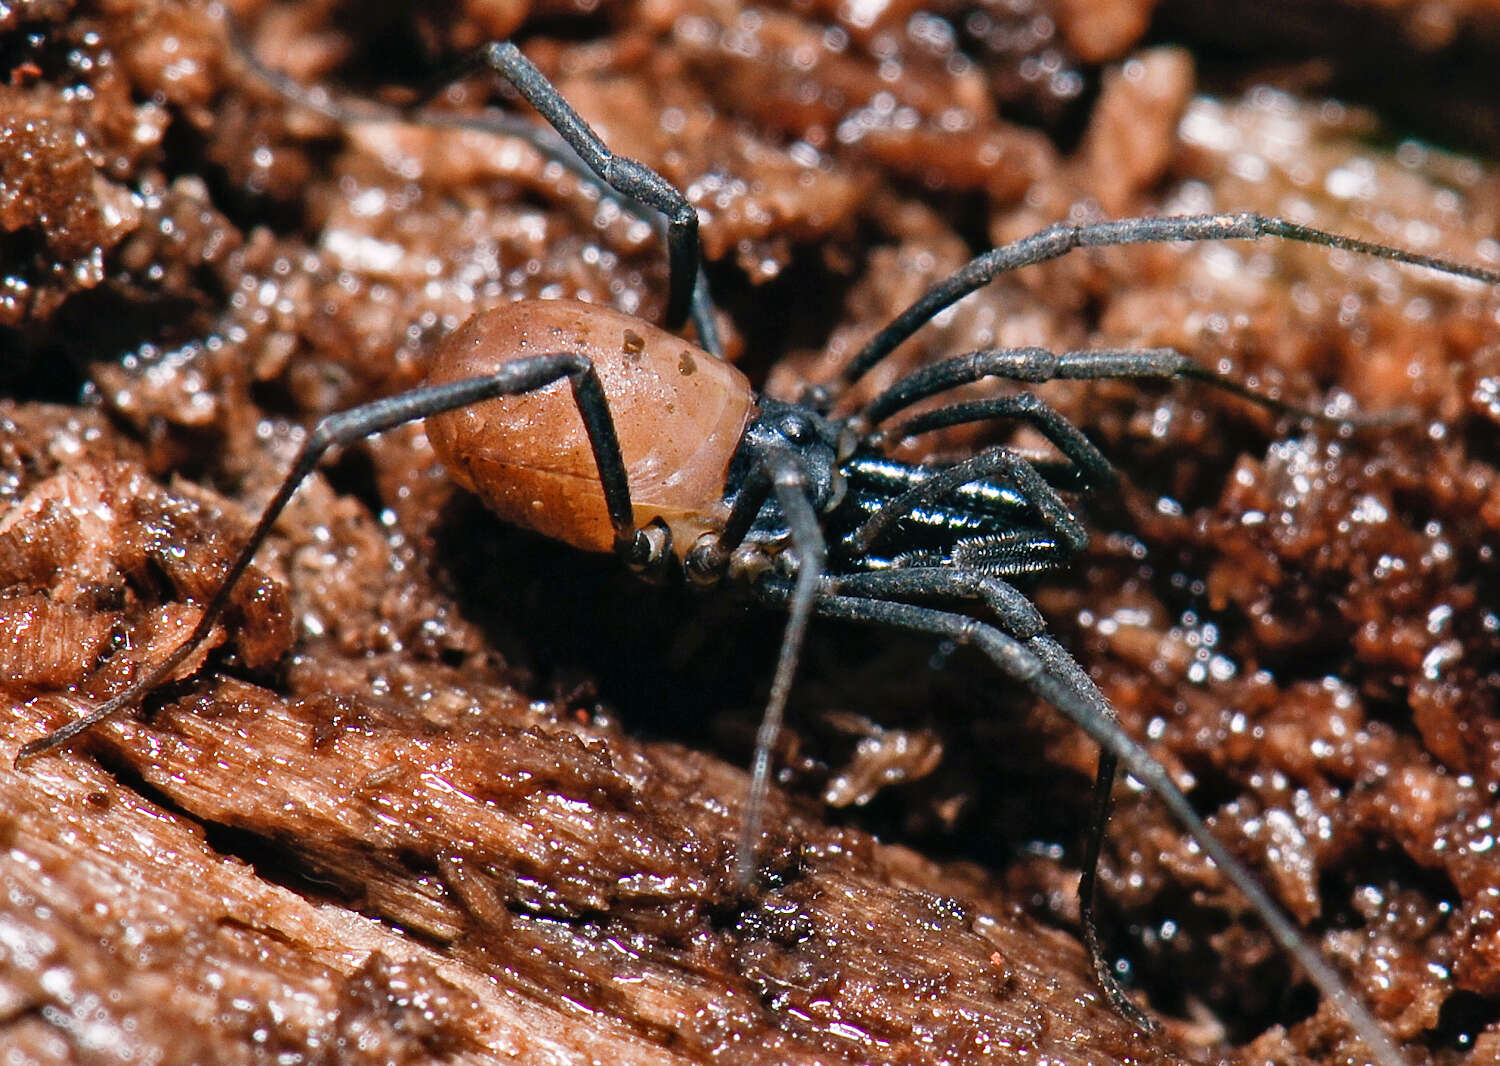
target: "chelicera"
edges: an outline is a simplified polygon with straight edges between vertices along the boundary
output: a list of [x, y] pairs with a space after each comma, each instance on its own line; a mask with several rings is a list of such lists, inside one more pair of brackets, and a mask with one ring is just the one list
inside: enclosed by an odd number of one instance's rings
[[[22, 747], [17, 761], [35, 758], [132, 707], [173, 673], [211, 631], [279, 513], [327, 451], [419, 418], [452, 477], [507, 520], [588, 551], [611, 552], [643, 576], [679, 575], [700, 586], [734, 582], [789, 616], [756, 745], [736, 864], [741, 885], [753, 882], [774, 747], [807, 628], [815, 616], [920, 633], [977, 648], [1002, 673], [1053, 705], [1101, 746], [1092, 831], [1079, 890], [1085, 937], [1102, 985], [1118, 1008], [1146, 1028], [1150, 1024], [1119, 988], [1097, 942], [1093, 919], [1095, 870], [1114, 774], [1120, 765], [1155, 793], [1263, 919], [1274, 937], [1346, 1017], [1380, 1066], [1402, 1066], [1403, 1058], [1388, 1036], [1239, 860], [1213, 835], [1160, 763], [1119, 728], [1108, 702], [1073, 658], [1046, 630], [1043, 618], [1015, 581], [1064, 567], [1087, 543], [1087, 531], [1070, 500], [1114, 484], [1111, 464], [1079, 430], [1031, 392], [939, 406], [901, 420], [914, 406], [962, 386], [994, 378], [1024, 383], [1069, 379], [1192, 377], [1303, 417], [1322, 417], [1264, 398], [1168, 349], [1079, 350], [997, 349], [955, 355], [913, 371], [852, 412], [839, 404], [858, 380], [946, 307], [1003, 273], [1060, 257], [1077, 248], [1146, 243], [1272, 238], [1322, 245], [1497, 284], [1494, 272], [1249, 213], [1136, 219], [1056, 226], [981, 254], [895, 317], [833, 381], [792, 403], [758, 396], [740, 372], [720, 359], [698, 247], [696, 212], [681, 192], [640, 162], [615, 155], [513, 44], [485, 48], [482, 59], [535, 107], [599, 182], [665, 218], [671, 287], [662, 327], [598, 306], [568, 301], [523, 301], [481, 312], [438, 344], [422, 387], [326, 417], [316, 425], [187, 639], [152, 671], [94, 711]], [[962, 422], [1024, 423], [1050, 441], [1060, 459], [1040, 464], [1006, 446], [990, 447], [959, 463], [921, 465], [891, 458], [890, 442]], [[676, 333], [692, 320], [697, 343]]]

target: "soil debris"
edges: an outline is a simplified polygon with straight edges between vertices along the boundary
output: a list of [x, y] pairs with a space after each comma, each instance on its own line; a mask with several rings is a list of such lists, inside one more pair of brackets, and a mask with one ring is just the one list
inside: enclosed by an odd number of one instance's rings
[[[0, 761], [0, 1046], [19, 1061], [542, 1062], [1348, 1063], [1359, 1055], [1339, 1017], [1315, 1002], [1261, 928], [1151, 798], [1121, 787], [1103, 872], [1110, 941], [1165, 1028], [1148, 1038], [1107, 1009], [1076, 936], [1073, 892], [1095, 751], [1073, 729], [949, 650], [830, 628], [816, 633], [797, 693], [758, 894], [743, 900], [731, 882], [745, 758], [780, 620], [632, 582], [611, 565], [502, 527], [447, 482], [419, 428], [400, 429], [326, 464], [284, 514], [220, 633], [135, 717], [16, 773], [10, 755], [167, 654], [317, 416], [416, 384], [432, 341], [482, 307], [525, 296], [590, 298], [657, 321], [666, 297], [664, 262], [651, 227], [521, 141], [385, 118], [342, 127], [280, 96], [243, 61], [211, 8], [173, 0], [19, 4], [0, 17], [8, 76], [0, 93], [0, 682], [6, 694]], [[1172, 346], [1286, 401], [1339, 411], [1408, 412], [1405, 423], [1351, 434], [1290, 424], [1207, 388], [1058, 383], [1045, 393], [1125, 474], [1122, 499], [1094, 503], [1095, 546], [1073, 571], [1034, 590], [1046, 616], [1121, 712], [1420, 1064], [1477, 1066], [1500, 1055], [1500, 958], [1493, 837], [1499, 779], [1500, 293], [1313, 248], [1216, 245], [1096, 250], [1000, 280], [924, 329], [862, 385], [872, 389], [924, 360], [988, 346]], [[261, 61], [351, 97], [404, 107], [473, 43], [510, 32], [616, 148], [658, 167], [695, 202], [731, 354], [776, 396], [828, 378], [879, 325], [978, 249], [1067, 217], [1252, 209], [1491, 266], [1500, 260], [1500, 181], [1492, 164], [1392, 134], [1389, 121], [1440, 132], [1441, 99], [1410, 92], [1398, 114], [1379, 91], [1332, 103], [1311, 90], [1364, 84], [1299, 66], [1211, 48], [1244, 5], [1201, 33], [1176, 4], [1117, 4], [1097, 23], [1076, 3], [872, 4], [486, 3], [365, 11], [238, 0], [235, 12]], [[1495, 35], [1433, 36], [1442, 26], [1489, 27], [1485, 5], [1386, 5], [1432, 32], [1380, 37], [1383, 63], [1461, 54], [1463, 78], [1493, 71]], [[1326, 3], [1279, 38], [1313, 52], [1358, 5]], [[459, 114], [508, 96], [470, 77], [425, 105]], [[965, 428], [915, 442], [912, 455], [961, 454], [997, 432]], [[1347, 71], [1349, 51], [1329, 47], [1323, 70]]]

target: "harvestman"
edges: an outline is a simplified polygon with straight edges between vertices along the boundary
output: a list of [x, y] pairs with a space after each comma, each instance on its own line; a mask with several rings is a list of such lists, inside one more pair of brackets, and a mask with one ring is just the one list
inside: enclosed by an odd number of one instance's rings
[[[794, 404], [755, 395], [740, 372], [720, 360], [697, 237], [698, 215], [682, 193], [647, 166], [614, 154], [513, 44], [483, 48], [480, 56], [541, 114], [597, 181], [664, 217], [671, 278], [664, 330], [622, 313], [568, 301], [525, 301], [482, 312], [439, 343], [423, 387], [321, 419], [184, 643], [145, 676], [90, 713], [22, 747], [18, 764], [57, 747], [135, 705], [169, 676], [214, 627], [239, 579], [293, 493], [327, 451], [419, 418], [452, 476], [507, 519], [589, 551], [611, 551], [643, 575], [675, 569], [702, 586], [732, 578], [789, 616], [756, 745], [736, 864], [742, 886], [753, 878], [773, 750], [807, 626], [813, 615], [924, 633], [978, 648], [1002, 672], [1052, 704], [1101, 746], [1093, 818], [1079, 891], [1084, 934], [1100, 983], [1118, 1009], [1146, 1029], [1151, 1024], [1120, 989], [1100, 950], [1092, 916], [1096, 868], [1117, 763], [1154, 792], [1264, 920], [1275, 939], [1338, 1007], [1381, 1066], [1404, 1066], [1403, 1057], [1383, 1030], [1249, 872], [1212, 834], [1162, 766], [1117, 726], [1113, 710], [1081, 667], [1051, 636], [1032, 602], [1007, 581], [1060, 568], [1086, 545], [1087, 532], [1062, 495], [1113, 486], [1116, 475], [1102, 453], [1043, 400], [1031, 393], [947, 405], [915, 415], [889, 432], [878, 428], [921, 401], [990, 377], [1030, 383], [1059, 379], [1192, 377], [1301, 418], [1325, 418], [1261, 396], [1170, 349], [992, 349], [944, 359], [909, 373], [849, 418], [833, 416], [833, 401], [941, 310], [1005, 272], [1050, 260], [1081, 247], [1271, 237], [1316, 244], [1500, 285], [1500, 273], [1249, 213], [1149, 218], [1054, 226], [980, 255], [932, 289], [875, 335], [835, 381]], [[912, 465], [886, 457], [883, 444], [955, 424], [1003, 419], [1029, 424], [1055, 447], [1062, 461], [1042, 465], [1000, 445], [950, 465]], [[693, 319], [698, 346], [673, 334]]]

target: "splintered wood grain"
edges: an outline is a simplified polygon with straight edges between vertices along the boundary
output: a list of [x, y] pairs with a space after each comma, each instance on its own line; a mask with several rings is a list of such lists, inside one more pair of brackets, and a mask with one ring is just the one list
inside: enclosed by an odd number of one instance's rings
[[[113, 726], [91, 747], [99, 762], [75, 753], [3, 774], [6, 967], [0, 982], [14, 1060], [253, 1061], [264, 1055], [330, 1062], [511, 1061], [979, 1061], [1034, 1054], [1056, 1063], [1175, 1062], [1101, 1006], [1077, 944], [911, 854], [780, 814], [774, 844], [783, 851], [784, 883], [741, 901], [726, 883], [740, 773], [679, 747], [650, 746], [553, 716], [439, 669], [421, 679], [439, 713], [339, 717], [337, 699], [288, 700], [235, 681], [160, 711], [151, 725]], [[36, 707], [23, 705], [6, 716], [6, 758], [37, 726]]]

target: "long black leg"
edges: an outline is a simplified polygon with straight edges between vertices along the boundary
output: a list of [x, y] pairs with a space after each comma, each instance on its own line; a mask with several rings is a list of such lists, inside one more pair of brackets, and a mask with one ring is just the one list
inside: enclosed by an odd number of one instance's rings
[[829, 575], [820, 583], [820, 594], [853, 596], [881, 601], [911, 598], [945, 598], [983, 601], [995, 616], [1006, 633], [1020, 640], [1029, 640], [1045, 631], [1045, 621], [1031, 600], [1008, 582], [988, 574], [976, 574], [945, 565], [894, 568], [849, 574]]
[[[411, 117], [429, 126], [469, 129], [522, 139], [596, 188], [605, 196], [628, 212], [649, 222], [669, 249], [669, 287], [677, 282], [670, 272], [676, 260], [672, 255], [674, 237], [672, 219], [658, 210], [641, 211], [642, 206], [649, 209], [654, 206], [636, 199], [628, 193], [606, 183], [570, 145], [554, 132], [501, 112], [489, 111], [479, 115], [457, 115], [439, 111], [421, 110]], [[723, 344], [714, 315], [714, 305], [695, 233], [692, 243], [694, 267], [689, 315], [695, 331], [698, 345], [716, 357], [723, 358]], [[672, 321], [669, 309], [666, 321]]]
[[694, 208], [677, 188], [645, 164], [627, 157], [615, 155], [544, 75], [510, 41], [486, 45], [479, 53], [481, 60], [518, 90], [606, 185], [660, 212], [667, 220], [670, 281], [666, 323], [668, 329], [679, 329], [688, 319], [699, 271], [698, 217]]
[[950, 357], [919, 367], [890, 386], [872, 400], [858, 415], [873, 428], [896, 413], [932, 395], [989, 378], [1031, 383], [1045, 382], [1057, 376], [1058, 354], [1044, 348], [1028, 347], [1024, 348], [980, 350]]
[[[1404, 421], [1405, 413], [1372, 416], [1352, 414], [1332, 415], [1294, 405], [1256, 392], [1229, 377], [1202, 366], [1175, 349], [1087, 349], [1056, 353], [1040, 348], [980, 350], [922, 366], [883, 391], [858, 415], [866, 426], [873, 427], [896, 413], [935, 394], [989, 378], [1035, 383], [1053, 380], [1151, 379], [1187, 378], [1201, 381], [1274, 411], [1301, 419], [1340, 424], [1375, 425]], [[911, 420], [937, 419], [938, 411]], [[954, 423], [936, 420], [930, 428]], [[902, 426], [902, 432], [915, 433], [909, 426]]]
[[[813, 611], [822, 616], [928, 634], [977, 648], [1000, 670], [1054, 706], [1118, 759], [1129, 773], [1151, 790], [1218, 867], [1223, 876], [1244, 895], [1279, 945], [1302, 967], [1317, 988], [1335, 1005], [1373, 1056], [1375, 1066], [1407, 1066], [1403, 1056], [1367, 1009], [1358, 1001], [1337, 973], [1305, 938], [1254, 876], [1211, 832], [1163, 766], [1106, 715], [1101, 715], [1089, 699], [1082, 698], [1068, 679], [1058, 677], [1027, 645], [995, 627], [966, 616], [929, 607], [840, 596], [818, 596]], [[772, 604], [784, 605], [789, 595], [785, 587], [769, 581], [758, 586], [759, 595]]]
[[[1100, 944], [1097, 916], [1097, 886], [1100, 855], [1111, 812], [1118, 759], [1108, 747], [1100, 747], [1093, 788], [1090, 819], [1077, 894], [1080, 911], [1080, 925], [1098, 980], [1118, 1010], [1139, 1024], [1154, 1025], [1126, 995]], [[1075, 659], [1051, 637], [1040, 637], [1028, 642], [1028, 646], [1054, 674], [1070, 682], [1077, 695], [1093, 706], [1096, 712], [1112, 721], [1118, 721], [1115, 710]]]
[[915, 509], [938, 498], [964, 484], [992, 477], [1000, 477], [1019, 488], [1049, 527], [1075, 552], [1087, 545], [1087, 531], [1057, 493], [1023, 457], [1003, 447], [989, 448], [966, 461], [934, 472], [932, 476], [897, 497], [868, 518], [846, 541], [855, 553], [865, 553], [890, 526]]
[[[335, 99], [322, 89], [310, 88], [261, 62], [244, 38], [229, 8], [216, 5], [238, 54], [254, 74], [286, 98], [341, 123], [399, 120], [437, 127], [465, 129], [522, 139], [591, 184], [597, 183], [602, 192], [635, 214], [634, 204], [650, 209], [649, 221], [658, 226], [669, 249], [670, 290], [667, 326], [676, 329], [690, 314], [701, 347], [718, 357], [723, 354], [697, 238], [697, 217], [680, 192], [653, 171], [636, 161], [612, 156], [594, 131], [570, 108], [555, 87], [522, 56], [519, 61], [531, 70], [525, 86], [493, 62], [492, 51], [512, 45], [490, 45], [455, 71], [456, 78], [478, 65], [501, 74], [530, 101], [557, 132], [542, 129], [520, 117], [492, 110], [480, 115], [459, 115], [431, 110], [399, 111], [376, 104], [355, 105]], [[651, 195], [641, 195], [642, 183], [629, 180], [617, 186], [599, 165], [600, 158], [613, 159], [615, 167], [650, 174], [644, 186]], [[572, 137], [533, 99], [532, 91], [559, 102], [572, 117]], [[682, 313], [675, 302], [683, 299], [680, 289], [689, 289], [690, 311]]]
[[756, 736], [750, 785], [736, 853], [736, 879], [741, 888], [748, 886], [753, 876], [770, 776], [772, 752], [781, 730], [785, 709], [810, 617], [814, 598], [826, 564], [826, 546], [813, 506], [808, 498], [805, 473], [791, 454], [773, 452], [764, 460], [776, 498], [787, 521], [797, 565], [797, 576], [788, 601], [789, 616], [783, 638], [767, 704]]
[[1076, 248], [1149, 243], [1257, 239], [1268, 236], [1329, 247], [1433, 270], [1494, 285], [1500, 284], [1500, 272], [1332, 233], [1274, 217], [1246, 212], [1224, 214], [1122, 219], [1077, 225], [1059, 222], [1032, 235], [983, 253], [936, 285], [876, 334], [842, 372], [841, 380], [845, 386], [852, 384], [939, 312], [1001, 274], [1063, 256]]
[[1024, 422], [1039, 431], [1080, 473], [1085, 487], [1112, 485], [1117, 481], [1116, 473], [1106, 457], [1074, 426], [1041, 397], [1030, 392], [986, 400], [954, 404], [920, 414], [901, 424], [889, 436], [898, 440], [934, 430], [965, 423], [1006, 418]]
[[707, 580], [721, 574], [731, 552], [742, 543], [765, 502], [773, 493], [783, 513], [797, 557], [797, 577], [789, 602], [789, 615], [765, 711], [756, 734], [749, 787], [736, 853], [736, 883], [747, 888], [753, 876], [769, 785], [773, 750], [780, 733], [786, 706], [811, 612], [811, 604], [826, 566], [827, 549], [818, 520], [807, 494], [806, 476], [792, 453], [772, 451], [753, 467], [743, 481], [721, 533], [688, 555], [688, 574]]
[[627, 478], [614, 424], [602, 386], [589, 358], [575, 353], [560, 353], [515, 360], [491, 375], [420, 388], [328, 416], [318, 422], [299, 451], [289, 471], [226, 572], [189, 637], [147, 675], [88, 714], [21, 747], [14, 761], [17, 765], [57, 747], [128, 708], [162, 683], [208, 634], [228, 604], [234, 588], [292, 495], [329, 449], [348, 444], [407, 422], [501, 396], [535, 391], [565, 377], [569, 379], [598, 468], [618, 554], [634, 565], [645, 565], [651, 552], [650, 542], [634, 523]]
[[[1091, 705], [1095, 714], [1117, 721], [1114, 708], [1068, 652], [1044, 631], [1045, 622], [1033, 603], [1011, 584], [994, 577], [945, 566], [887, 570], [825, 578], [820, 587], [825, 592], [878, 600], [936, 597], [981, 600], [993, 613], [1004, 632], [1023, 642], [1051, 673], [1070, 684], [1076, 696]], [[1145, 1030], [1155, 1030], [1155, 1023], [1129, 998], [1106, 957], [1099, 938], [1096, 912], [1098, 864], [1110, 814], [1117, 761], [1113, 752], [1101, 746], [1095, 776], [1089, 826], [1077, 893], [1083, 937], [1099, 982], [1118, 1012]]]

